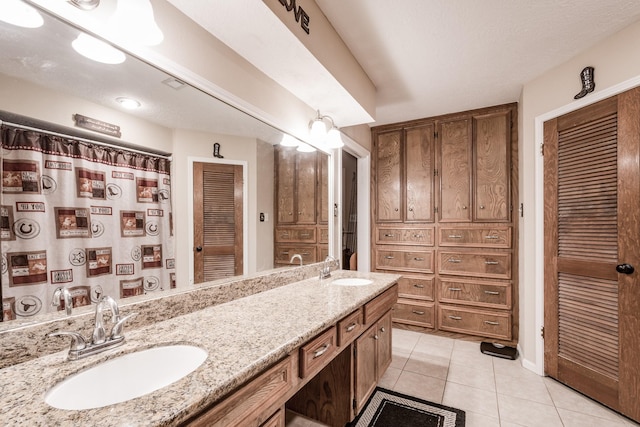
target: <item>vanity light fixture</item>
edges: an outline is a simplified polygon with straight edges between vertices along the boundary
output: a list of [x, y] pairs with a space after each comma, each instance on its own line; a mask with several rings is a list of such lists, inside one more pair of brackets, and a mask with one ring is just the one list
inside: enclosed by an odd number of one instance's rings
[[[341, 137], [339, 129], [335, 125], [333, 119], [327, 115], [321, 115], [319, 111], [317, 111], [317, 116], [309, 123], [310, 133], [310, 137], [313, 142], [318, 145], [322, 145], [328, 148], [333, 149], [342, 147], [344, 144]], [[329, 128], [327, 128], [327, 121], [329, 124]]]
[[80, 54], [92, 60], [106, 64], [119, 64], [125, 61], [126, 57], [124, 53], [107, 43], [85, 33], [81, 33], [72, 43], [72, 47]]
[[280, 143], [281, 146], [288, 147], [297, 147], [300, 145], [300, 141], [288, 134], [284, 134]]
[[134, 99], [125, 97], [120, 97], [116, 98], [116, 100], [122, 107], [127, 109], [131, 109], [131, 110], [139, 108], [142, 104], [140, 102]]
[[310, 145], [303, 142], [301, 142], [297, 147], [297, 151], [302, 152], [312, 152], [316, 151], [316, 148]]
[[21, 0], [2, 0], [0, 3], [0, 20], [10, 24], [26, 28], [37, 28], [42, 26], [44, 22], [42, 17], [37, 9], [25, 3]]
[[120, 38], [124, 40], [131, 40], [143, 45], [150, 46], [156, 45], [162, 42], [164, 35], [156, 23], [152, 6], [149, 0], [118, 0], [116, 11], [110, 19], [108, 25], [111, 31]]
[[69, 3], [82, 10], [88, 11], [94, 9], [100, 4], [100, 0], [68, 0]]

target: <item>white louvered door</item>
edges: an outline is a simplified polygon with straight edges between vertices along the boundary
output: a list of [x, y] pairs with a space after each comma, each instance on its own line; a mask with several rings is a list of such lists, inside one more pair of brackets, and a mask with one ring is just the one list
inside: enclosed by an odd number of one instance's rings
[[210, 163], [194, 163], [194, 267], [194, 284], [242, 274], [243, 270], [243, 225], [242, 221], [243, 207], [242, 203], [243, 195], [242, 166]]
[[636, 419], [640, 419], [640, 404], [637, 397], [640, 392], [640, 292], [639, 274], [628, 267], [640, 268], [640, 91], [636, 89], [605, 100], [545, 123], [545, 370], [547, 374], [616, 410]]

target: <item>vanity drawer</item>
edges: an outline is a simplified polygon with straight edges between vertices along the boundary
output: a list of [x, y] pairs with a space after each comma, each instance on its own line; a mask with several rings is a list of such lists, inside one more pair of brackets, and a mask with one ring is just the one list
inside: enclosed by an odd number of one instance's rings
[[398, 295], [400, 298], [404, 297], [432, 301], [434, 300], [434, 281], [433, 277], [429, 278], [418, 276], [407, 275], [402, 276], [398, 281]]
[[275, 234], [275, 242], [288, 242], [311, 243], [316, 243], [316, 227], [291, 228], [293, 227], [276, 227]]
[[506, 279], [511, 279], [511, 254], [507, 252], [484, 253], [470, 252], [445, 252], [441, 251], [439, 254], [439, 274], [464, 275], [493, 278]]
[[322, 368], [327, 363], [332, 360], [337, 350], [337, 338], [336, 327], [333, 326], [300, 348], [299, 353], [299, 374], [300, 378], [305, 378], [314, 374]]
[[[307, 264], [316, 262], [316, 246], [293, 245], [277, 244], [275, 246], [275, 258], [276, 262], [289, 264], [292, 256], [295, 254], [301, 254], [304, 264]], [[294, 263], [298, 264], [298, 260], [294, 260]]]
[[362, 309], [360, 309], [339, 321], [337, 326], [338, 330], [338, 346], [343, 346], [349, 344], [359, 335], [363, 328], [363, 313]]
[[393, 307], [392, 318], [393, 322], [406, 324], [430, 328], [434, 327], [435, 314], [434, 303], [412, 300], [399, 298], [397, 304]]
[[428, 273], [433, 273], [433, 251], [392, 250], [383, 249], [377, 248], [376, 253], [376, 268], [384, 270], [412, 271]]
[[434, 246], [433, 227], [427, 228], [404, 228], [382, 227], [377, 229], [377, 244], [396, 244], [415, 245]]
[[511, 309], [511, 284], [509, 283], [475, 281], [475, 282], [451, 279], [440, 279], [439, 294], [439, 302], [470, 305], [501, 309]]
[[439, 305], [438, 309], [439, 327], [442, 330], [502, 339], [511, 340], [511, 315], [508, 313], [484, 311], [468, 308]]
[[364, 305], [364, 324], [368, 325], [373, 323], [380, 319], [387, 311], [391, 309], [398, 299], [398, 287], [395, 283], [391, 288], [387, 289], [384, 293], [378, 296]]
[[439, 246], [474, 247], [511, 248], [511, 227], [472, 228], [443, 227], [439, 229]]

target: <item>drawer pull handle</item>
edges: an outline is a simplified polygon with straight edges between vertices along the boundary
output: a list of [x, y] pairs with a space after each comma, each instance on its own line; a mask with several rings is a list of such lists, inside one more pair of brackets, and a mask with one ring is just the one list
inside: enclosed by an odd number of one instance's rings
[[311, 254], [308, 252], [303, 252], [302, 255], [304, 256], [308, 256]]
[[462, 291], [462, 289], [460, 288], [453, 288], [451, 287], [447, 290], [454, 292]]
[[413, 234], [413, 237], [416, 238], [423, 238], [423, 235], [421, 234]]
[[496, 291], [491, 291], [485, 290], [484, 293], [490, 295], [500, 295], [500, 292]]
[[384, 234], [384, 237], [395, 237], [395, 234]]
[[396, 257], [388, 255], [384, 257], [386, 258], [384, 259], [393, 259]]
[[313, 359], [317, 358], [321, 356], [329, 349], [330, 345], [331, 344], [327, 343], [321, 348], [314, 352]]
[[281, 237], [284, 238], [289, 237], [289, 233], [281, 233]]
[[422, 257], [414, 257], [414, 261], [423, 261], [426, 260]]
[[495, 235], [488, 235], [483, 237], [486, 239], [488, 239], [497, 240], [499, 237]]
[[449, 315], [448, 317], [453, 320], [462, 320], [462, 317], [458, 316]]
[[463, 237], [460, 235], [456, 235], [450, 234], [452, 235], [448, 235], [448, 238], [456, 239], [460, 239]]
[[353, 323], [346, 328], [346, 332], [351, 332], [355, 329], [357, 325], [356, 323]]
[[283, 251], [282, 254], [284, 255], [288, 255], [289, 253], [289, 251]]
[[499, 262], [497, 261], [485, 261], [485, 264], [488, 265], [499, 265]]
[[416, 288], [422, 289], [426, 286], [419, 284], [414, 284], [413, 286]]
[[420, 315], [424, 315], [425, 313], [424, 311], [412, 310], [412, 313], [415, 314]]
[[499, 326], [499, 322], [488, 321], [484, 321], [485, 324], [493, 326]]
[[460, 259], [449, 258], [447, 261], [447, 262], [452, 263], [460, 263], [463, 261]]
[[301, 237], [306, 238], [307, 238], [311, 235], [308, 233], [301, 233]]

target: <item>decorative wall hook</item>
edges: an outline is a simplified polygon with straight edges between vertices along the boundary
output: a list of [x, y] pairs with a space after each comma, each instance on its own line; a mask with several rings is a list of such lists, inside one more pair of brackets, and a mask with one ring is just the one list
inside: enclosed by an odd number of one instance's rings
[[220, 154], [220, 144], [216, 142], [215, 144], [214, 142], [214, 147], [213, 156], [217, 158], [225, 158], [221, 155]]
[[579, 99], [583, 97], [589, 93], [593, 92], [595, 88], [594, 73], [594, 67], [588, 66], [581, 71], [580, 76], [582, 84], [582, 89], [579, 93], [574, 96], [574, 99]]

